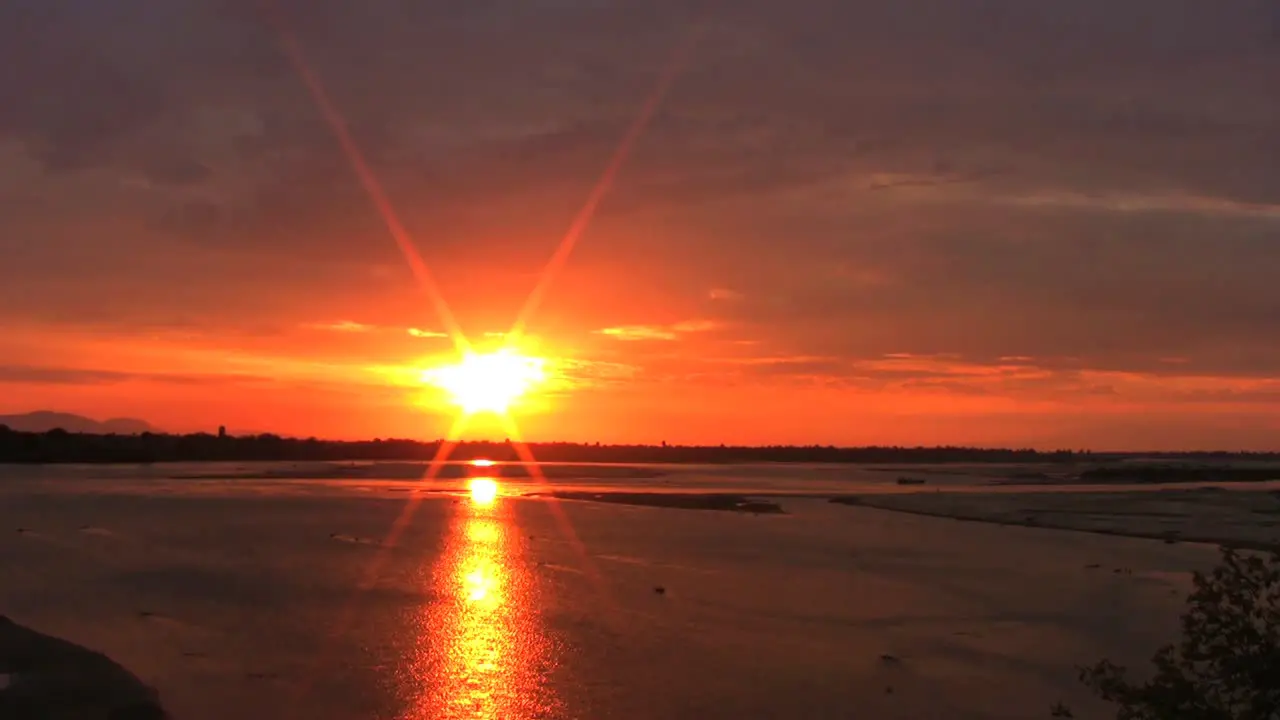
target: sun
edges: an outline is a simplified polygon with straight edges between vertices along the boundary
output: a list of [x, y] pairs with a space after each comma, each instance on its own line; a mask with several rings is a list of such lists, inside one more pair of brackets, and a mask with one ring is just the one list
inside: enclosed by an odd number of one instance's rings
[[526, 356], [508, 348], [488, 353], [467, 352], [458, 363], [425, 370], [422, 374], [422, 381], [448, 392], [453, 403], [467, 414], [485, 413], [505, 414], [513, 403], [535, 386], [545, 380], [544, 359]]

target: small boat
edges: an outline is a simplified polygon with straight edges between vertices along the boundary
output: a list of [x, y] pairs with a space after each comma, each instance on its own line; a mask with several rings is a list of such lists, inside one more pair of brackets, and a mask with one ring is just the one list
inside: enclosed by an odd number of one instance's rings
[[900, 485], [921, 485], [925, 484], [926, 480], [921, 478], [899, 477], [896, 482]]

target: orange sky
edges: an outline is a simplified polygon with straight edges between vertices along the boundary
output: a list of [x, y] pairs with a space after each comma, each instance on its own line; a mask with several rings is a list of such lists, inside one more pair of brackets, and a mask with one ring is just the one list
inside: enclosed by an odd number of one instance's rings
[[[1280, 71], [1280, 21], [1264, 2], [1214, 8], [1188, 0], [1141, 0], [1125, 11], [1100, 0], [966, 3], [944, 0], [892, 4], [811, 0], [794, 7], [749, 0], [711, 13], [675, 83], [529, 327], [527, 350], [549, 358], [552, 381], [517, 411], [529, 439], [640, 442], [1031, 445], [1039, 447], [1280, 449], [1280, 98], [1270, 88]], [[416, 380], [422, 368], [449, 359], [445, 330], [274, 36], [255, 17], [211, 0], [147, 1], [147, 23], [91, 2], [67, 2], [40, 12], [0, 7], [0, 46], [16, 48], [26, 72], [0, 76], [0, 158], [0, 414], [48, 408], [98, 417], [137, 416], [174, 432], [213, 428], [333, 437], [440, 437], [450, 423], [448, 404]], [[491, 11], [289, 0], [284, 12], [469, 338], [496, 347], [692, 21], [680, 3], [624, 0], [611, 4], [494, 1]]]

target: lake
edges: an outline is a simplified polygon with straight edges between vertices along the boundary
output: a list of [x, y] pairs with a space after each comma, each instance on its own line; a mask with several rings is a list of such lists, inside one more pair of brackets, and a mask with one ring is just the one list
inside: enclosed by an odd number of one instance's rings
[[430, 487], [395, 477], [347, 479], [173, 479], [185, 475], [259, 475], [274, 468], [237, 464], [224, 466], [4, 467], [0, 474], [0, 611], [27, 625], [103, 651], [155, 686], [176, 718], [651, 718], [1043, 718], [1051, 701], [1068, 700], [1083, 718], [1099, 709], [1075, 682], [1074, 666], [1104, 657], [1142, 663], [1158, 645], [1173, 638], [1191, 570], [1211, 565], [1216, 552], [1208, 546], [976, 523], [832, 504], [818, 497], [788, 497], [777, 516], [523, 498], [530, 489], [586, 488], [809, 494], [899, 490], [897, 475], [931, 469], [930, 482], [976, 491], [990, 485], [993, 468], [803, 466], [666, 466], [659, 477], [628, 478], [611, 471], [546, 481], [502, 480], [493, 502], [476, 502], [460, 478]]

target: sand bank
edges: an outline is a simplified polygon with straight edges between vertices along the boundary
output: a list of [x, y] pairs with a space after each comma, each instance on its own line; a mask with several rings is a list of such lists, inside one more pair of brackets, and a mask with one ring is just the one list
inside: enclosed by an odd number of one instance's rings
[[717, 493], [677, 493], [631, 492], [554, 491], [545, 493], [530, 493], [527, 497], [549, 497], [560, 499], [679, 509], [711, 510], [765, 514], [781, 514], [786, 512], [775, 502], [735, 494]]

